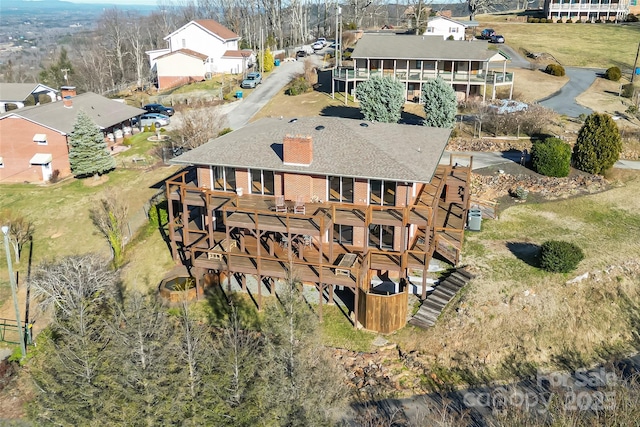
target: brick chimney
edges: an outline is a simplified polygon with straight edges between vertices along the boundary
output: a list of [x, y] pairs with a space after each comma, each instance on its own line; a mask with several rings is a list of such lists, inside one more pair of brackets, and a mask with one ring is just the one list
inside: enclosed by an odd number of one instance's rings
[[63, 101], [64, 106], [68, 108], [72, 108], [72, 98], [76, 96], [76, 88], [73, 86], [61, 86], [60, 91], [61, 89], [61, 94]]
[[285, 164], [296, 165], [304, 165], [306, 166], [310, 165], [313, 159], [313, 141], [311, 136], [305, 136], [295, 135], [297, 136], [285, 135], [283, 142], [283, 160]]

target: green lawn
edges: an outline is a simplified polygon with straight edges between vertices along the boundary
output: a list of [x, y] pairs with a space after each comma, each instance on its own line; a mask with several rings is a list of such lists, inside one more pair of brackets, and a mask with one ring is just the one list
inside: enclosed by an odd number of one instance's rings
[[559, 23], [541, 24], [506, 22], [507, 16], [480, 15], [476, 18], [480, 23], [478, 33], [482, 28], [491, 27], [504, 36], [508, 45], [520, 51], [551, 54], [564, 66], [607, 68], [613, 66], [618, 66], [623, 69], [631, 69], [635, 59], [638, 41], [640, 41], [640, 25], [634, 25], [575, 23]]

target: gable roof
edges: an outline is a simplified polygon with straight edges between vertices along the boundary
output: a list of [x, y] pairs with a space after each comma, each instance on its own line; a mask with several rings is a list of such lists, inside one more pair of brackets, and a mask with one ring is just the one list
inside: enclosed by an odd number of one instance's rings
[[78, 112], [82, 110], [99, 126], [104, 129], [121, 123], [131, 118], [145, 113], [147, 111], [124, 104], [91, 92], [82, 94], [71, 98], [72, 108], [65, 107], [63, 102], [53, 102], [11, 111], [0, 116], [0, 120], [10, 117], [20, 117], [67, 135], [72, 132]]
[[194, 57], [198, 59], [205, 60], [207, 59], [207, 55], [185, 48], [184, 48], [171, 52], [166, 53], [155, 58], [155, 61], [164, 58], [177, 54], [179, 54]]
[[223, 25], [214, 20], [210, 19], [202, 19], [200, 20], [194, 20], [189, 22], [170, 34], [165, 37], [164, 36], [164, 40], [168, 40], [175, 34], [179, 32], [185, 28], [191, 25], [196, 25], [204, 30], [217, 37], [224, 41], [235, 40], [241, 37]]
[[351, 55], [352, 58], [388, 59], [449, 60], [464, 60], [485, 61], [494, 56], [495, 51], [488, 49], [488, 42], [479, 40], [471, 41], [443, 40], [441, 35], [396, 35], [373, 33], [367, 33], [358, 41]]
[[440, 20], [445, 20], [455, 24], [461, 25], [465, 27], [465, 28], [476, 27], [479, 25], [478, 21], [472, 20], [461, 21], [457, 20], [444, 16], [439, 15], [428, 20], [427, 25], [428, 27], [430, 23]]
[[[208, 165], [302, 173], [310, 175], [326, 175], [413, 182], [430, 182], [447, 143], [451, 129], [434, 128], [417, 125], [378, 123], [366, 122], [366, 127], [362, 126], [363, 121], [333, 117], [306, 117], [291, 121], [287, 119], [264, 118], [211, 141], [171, 160], [172, 164], [191, 165]], [[284, 164], [282, 157], [282, 142], [286, 135], [312, 136], [313, 142], [313, 160], [309, 166]], [[319, 131], [317, 126], [325, 126]]]
[[57, 93], [58, 91], [45, 85], [37, 83], [0, 83], [0, 101], [8, 102], [9, 101], [17, 101], [21, 102], [34, 93], [53, 92]]

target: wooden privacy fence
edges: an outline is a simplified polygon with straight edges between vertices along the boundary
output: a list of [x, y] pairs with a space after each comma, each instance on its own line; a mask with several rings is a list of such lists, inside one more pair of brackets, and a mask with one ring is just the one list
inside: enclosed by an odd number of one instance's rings
[[405, 326], [407, 322], [408, 300], [408, 293], [402, 292], [388, 295], [372, 293], [358, 289], [358, 295], [360, 308], [358, 311], [358, 320], [366, 330], [373, 330], [382, 333], [390, 333], [400, 329]]

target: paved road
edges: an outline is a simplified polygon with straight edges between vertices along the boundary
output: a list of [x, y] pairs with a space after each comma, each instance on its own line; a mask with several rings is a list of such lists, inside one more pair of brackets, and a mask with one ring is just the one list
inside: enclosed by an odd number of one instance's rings
[[577, 117], [581, 114], [590, 115], [593, 111], [576, 103], [575, 98], [588, 89], [595, 80], [598, 73], [603, 73], [604, 70], [587, 69], [566, 67], [565, 71], [570, 80], [557, 92], [546, 98], [537, 102], [541, 105], [562, 114], [571, 117]]
[[247, 97], [233, 103], [226, 107], [229, 127], [234, 130], [242, 127], [249, 122], [249, 120], [281, 90], [285, 87], [294, 76], [303, 72], [304, 68], [303, 61], [298, 61], [294, 62], [282, 62], [279, 67], [275, 67], [273, 72], [254, 90]]

